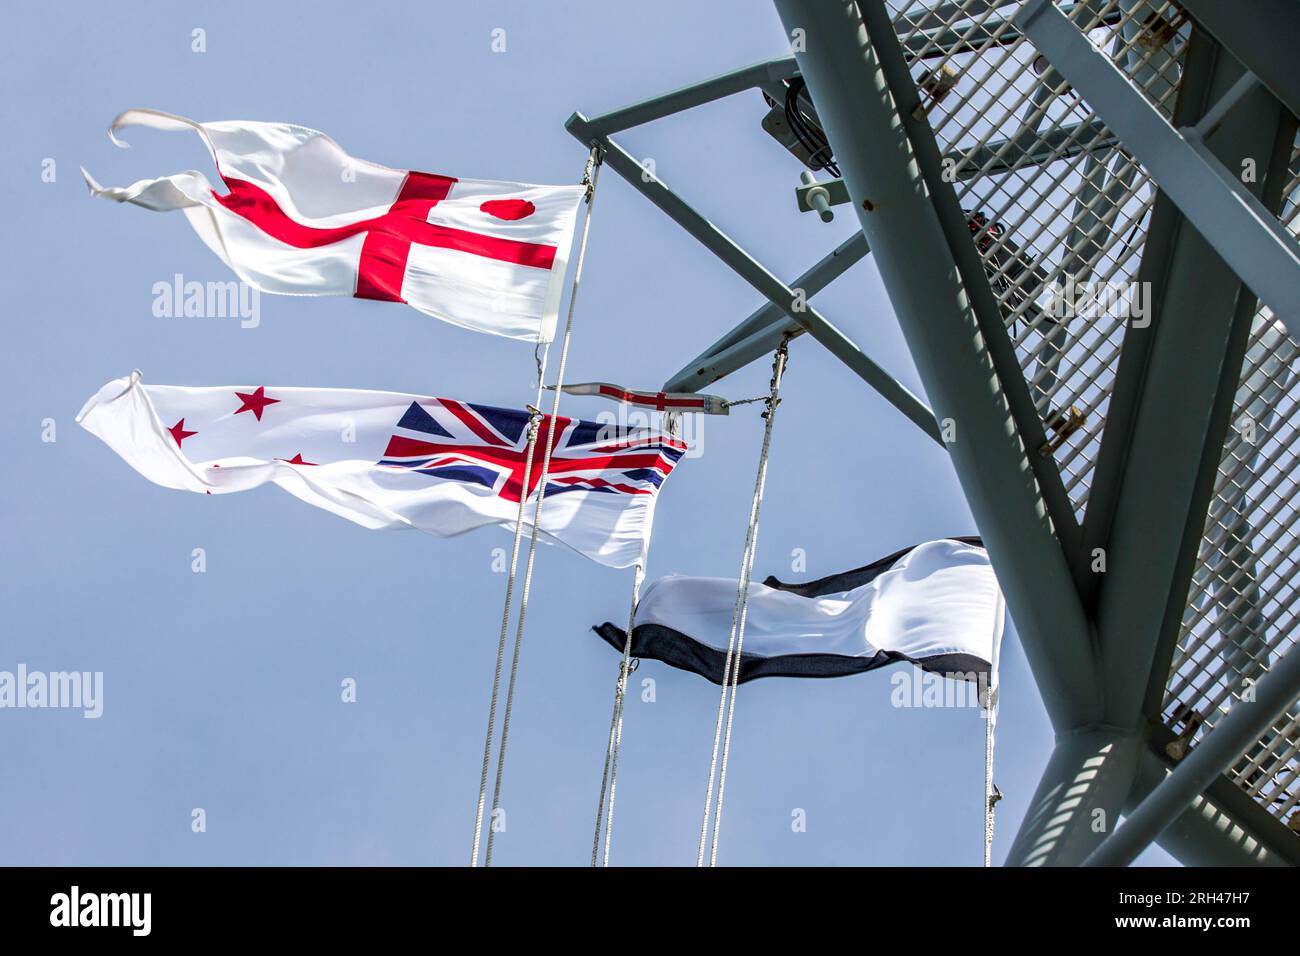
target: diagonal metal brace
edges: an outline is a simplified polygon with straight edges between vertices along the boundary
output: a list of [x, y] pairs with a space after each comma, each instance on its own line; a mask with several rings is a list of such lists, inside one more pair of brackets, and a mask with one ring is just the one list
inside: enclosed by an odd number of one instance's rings
[[1109, 58], [1095, 48], [1080, 31], [1050, 0], [1030, 0], [1014, 20], [1065, 79], [1082, 95], [1213, 248], [1287, 328], [1292, 337], [1300, 339], [1300, 245], [1265, 207], [1212, 155], [1195, 130], [1175, 130]]
[[700, 242], [774, 305], [811, 335], [903, 414], [937, 442], [943, 444], [942, 434], [932, 411], [916, 396], [871, 359], [843, 333], [809, 305], [802, 305], [802, 299], [729, 237], [682, 199], [609, 137], [596, 132], [582, 114], [574, 113], [566, 123], [566, 129], [586, 146], [597, 146], [603, 151], [605, 163]]
[[1300, 45], [1300, 8], [1291, 0], [1253, 0], [1247, 9], [1217, 0], [1180, 0], [1180, 5], [1192, 15], [1200, 26], [1227, 48], [1230, 53], [1261, 80], [1274, 95], [1293, 115], [1300, 116], [1300, 80], [1294, 68], [1295, 51]]
[[1239, 760], [1241, 756], [1300, 696], [1300, 651], [1293, 649], [1255, 684], [1253, 700], [1238, 700], [1218, 725], [1208, 733], [1183, 761], [1126, 818], [1125, 822], [1100, 844], [1083, 863], [1088, 866], [1126, 866], [1223, 773]]
[[593, 134], [606, 136], [640, 125], [756, 87], [775, 92], [783, 81], [797, 74], [798, 68], [793, 56], [786, 56], [745, 67], [585, 121]]
[[[680, 370], [665, 383], [663, 391], [696, 391], [775, 350], [783, 336], [801, 334], [804, 330], [777, 306], [768, 301]], [[859, 231], [790, 283], [792, 290], [802, 290], [807, 298], [823, 289], [864, 257], [869, 251], [865, 236]]]

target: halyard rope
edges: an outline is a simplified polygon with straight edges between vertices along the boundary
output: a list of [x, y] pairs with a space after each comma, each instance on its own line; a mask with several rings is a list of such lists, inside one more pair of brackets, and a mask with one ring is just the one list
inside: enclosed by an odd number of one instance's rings
[[[542, 467], [536, 494], [536, 503], [531, 530], [509, 679], [503, 716], [492, 802], [493, 813], [499, 810], [509, 732], [528, 602], [541, 514], [547, 483], [560, 401], [571, 340], [575, 307], [587, 246], [596, 187], [600, 166], [599, 148], [592, 146], [583, 180], [587, 187], [587, 206], [569, 299], [559, 367], [555, 384], [550, 423], [543, 449]], [[485, 866], [491, 866], [496, 828], [489, 825], [486, 843]], [[481, 816], [476, 828], [475, 844], [477, 848], [481, 826]], [[520, 496], [526, 498], [529, 490], [526, 484]]]
[[[985, 735], [984, 820], [983, 866], [991, 867], [995, 806], [993, 777], [994, 723], [991, 706], [985, 716]], [[995, 689], [990, 686], [990, 695]]]
[[[765, 426], [741, 567], [741, 571], [725, 661], [697, 859], [697, 866], [704, 866], [711, 811], [713, 816], [713, 828], [709, 865], [716, 865], [720, 828], [738, 681], [743, 645], [749, 586], [755, 552], [760, 510], [763, 495], [775, 413], [780, 402], [779, 390], [788, 355], [788, 335], [774, 354], [773, 371], [765, 416]], [[712, 805], [715, 776], [718, 784], [716, 808]], [[718, 760], [720, 744], [722, 756], [720, 769]]]
[[[516, 522], [499, 638], [484, 747], [472, 850], [471, 867], [477, 866], [480, 848], [491, 752], [512, 600], [522, 533], [526, 494], [521, 494]], [[543, 379], [547, 349], [538, 360], [539, 378], [538, 395], [529, 420], [523, 479], [523, 488], [529, 488], [532, 457], [541, 416], [537, 409], [541, 400], [541, 383]]]
[[[644, 577], [646, 555], [644, 550], [634, 570], [628, 624], [622, 658], [616, 683], [610, 730], [602, 778], [592, 849], [591, 866], [597, 866], [599, 856], [603, 866], [608, 867], [612, 840], [618, 761], [621, 744], [622, 727], [628, 677], [633, 669], [631, 654], [633, 628], [640, 590]], [[600, 853], [602, 817], [605, 823], [603, 858]], [[609, 801], [606, 806], [607, 788]]]
[[1000, 706], [999, 666], [1000, 662], [1000, 636], [994, 640], [990, 672], [983, 715], [985, 722], [984, 816], [983, 866], [992, 867], [992, 849], [994, 834], [996, 803], [1002, 798], [993, 781], [996, 715]]

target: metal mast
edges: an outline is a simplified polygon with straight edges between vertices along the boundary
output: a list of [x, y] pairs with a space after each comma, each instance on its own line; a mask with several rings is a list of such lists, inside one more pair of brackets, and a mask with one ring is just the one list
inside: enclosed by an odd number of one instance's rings
[[[1214, 0], [773, 0], [794, 53], [593, 119], [571, 116], [567, 129], [767, 298], [768, 302], [671, 377], [667, 389], [700, 388], [771, 351], [785, 335], [807, 332], [946, 448], [998, 575], [1056, 734], [1056, 745], [1007, 860], [1013, 864], [1124, 863], [1155, 838], [1185, 863], [1300, 863], [1300, 666], [1295, 655], [1296, 481], [1295, 432], [1300, 426], [1300, 244], [1297, 240], [1299, 82], [1288, 61], [1300, 42], [1300, 3], [1259, 0], [1248, 13]], [[797, 187], [800, 208], [827, 216], [850, 205], [862, 231], [786, 285], [613, 141], [615, 132], [754, 87], [778, 102], [802, 79], [841, 176]], [[793, 289], [812, 295], [869, 252], [873, 255], [933, 409], [903, 388], [815, 309], [800, 309]]]

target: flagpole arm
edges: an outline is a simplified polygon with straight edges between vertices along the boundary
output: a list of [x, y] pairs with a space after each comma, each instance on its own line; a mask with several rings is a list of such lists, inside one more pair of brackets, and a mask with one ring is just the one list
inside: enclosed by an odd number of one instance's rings
[[755, 88], [778, 90], [785, 80], [797, 75], [798, 69], [793, 56], [786, 56], [754, 64], [593, 118], [589, 122], [592, 131], [605, 136], [659, 119], [738, 93]]
[[[785, 334], [802, 334], [804, 328], [784, 314], [781, 308], [768, 301], [684, 366], [664, 383], [663, 391], [692, 391], [706, 387], [713, 382], [771, 353]], [[821, 291], [870, 252], [863, 233], [858, 232], [843, 242], [818, 262], [789, 283], [791, 289], [800, 289], [808, 298]], [[736, 349], [743, 342], [756, 342], [755, 350]]]
[[[809, 333], [906, 417], [937, 442], [942, 444], [942, 434], [933, 412], [915, 395], [868, 356], [841, 331], [772, 273], [674, 192], [613, 140], [596, 132], [581, 113], [574, 113], [565, 125], [573, 136], [586, 145], [603, 149], [605, 163], [713, 253], [790, 319], [795, 326]], [[778, 338], [790, 334], [783, 328]]]

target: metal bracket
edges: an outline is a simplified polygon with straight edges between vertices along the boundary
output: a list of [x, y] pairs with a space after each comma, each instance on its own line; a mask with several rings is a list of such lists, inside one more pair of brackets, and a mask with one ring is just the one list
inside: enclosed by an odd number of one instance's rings
[[1066, 411], [1057, 413], [1048, 423], [1055, 434], [1040, 446], [1038, 452], [1041, 457], [1049, 457], [1068, 440], [1068, 438], [1085, 425], [1087, 421], [1086, 415], [1076, 406], [1072, 405]]
[[899, 411], [939, 444], [943, 445], [943, 438], [933, 412], [916, 396], [871, 359], [841, 331], [807, 303], [798, 299], [793, 291], [728, 236], [670, 189], [657, 175], [650, 175], [633, 156], [607, 136], [595, 132], [591, 120], [575, 112], [566, 123], [566, 129], [577, 139], [589, 146], [598, 145], [604, 149], [605, 163], [626, 181], [673, 219], [796, 324], [815, 338]]
[[825, 208], [847, 203], [851, 201], [844, 181], [838, 178], [820, 182], [807, 173], [801, 173], [802, 184], [795, 189], [797, 206], [800, 212], [818, 212], [824, 221], [829, 222], [830, 218], [822, 211], [823, 207], [816, 204], [813, 197], [818, 193], [823, 194]]
[[1137, 42], [1145, 49], [1149, 51], [1158, 51], [1168, 44], [1176, 35], [1178, 31], [1187, 20], [1187, 15], [1185, 11], [1180, 12], [1172, 21], [1154, 10], [1143, 21], [1141, 34], [1137, 38]]
[[[842, 180], [836, 179], [825, 183], [817, 182], [810, 172], [805, 171], [800, 173], [802, 186], [796, 190], [797, 200], [803, 211], [816, 211], [823, 222], [831, 222], [834, 218], [834, 213], [830, 210], [831, 205], [844, 202], [848, 199], [847, 190], [844, 186]], [[832, 200], [831, 189], [835, 183], [839, 183], [839, 200]]]
[[[1175, 739], [1165, 744], [1164, 750], [1167, 756], [1176, 762], [1184, 759], [1191, 748], [1191, 742], [1204, 723], [1204, 717], [1193, 708], [1180, 704], [1171, 716], [1168, 727], [1176, 734]], [[1177, 729], [1180, 723], [1183, 729]]]
[[930, 112], [932, 108], [938, 104], [955, 88], [958, 78], [958, 73], [951, 65], [945, 62], [936, 70], [927, 70], [917, 82], [918, 90], [926, 96], [926, 100], [916, 105], [912, 112], [913, 118], [919, 119]]

